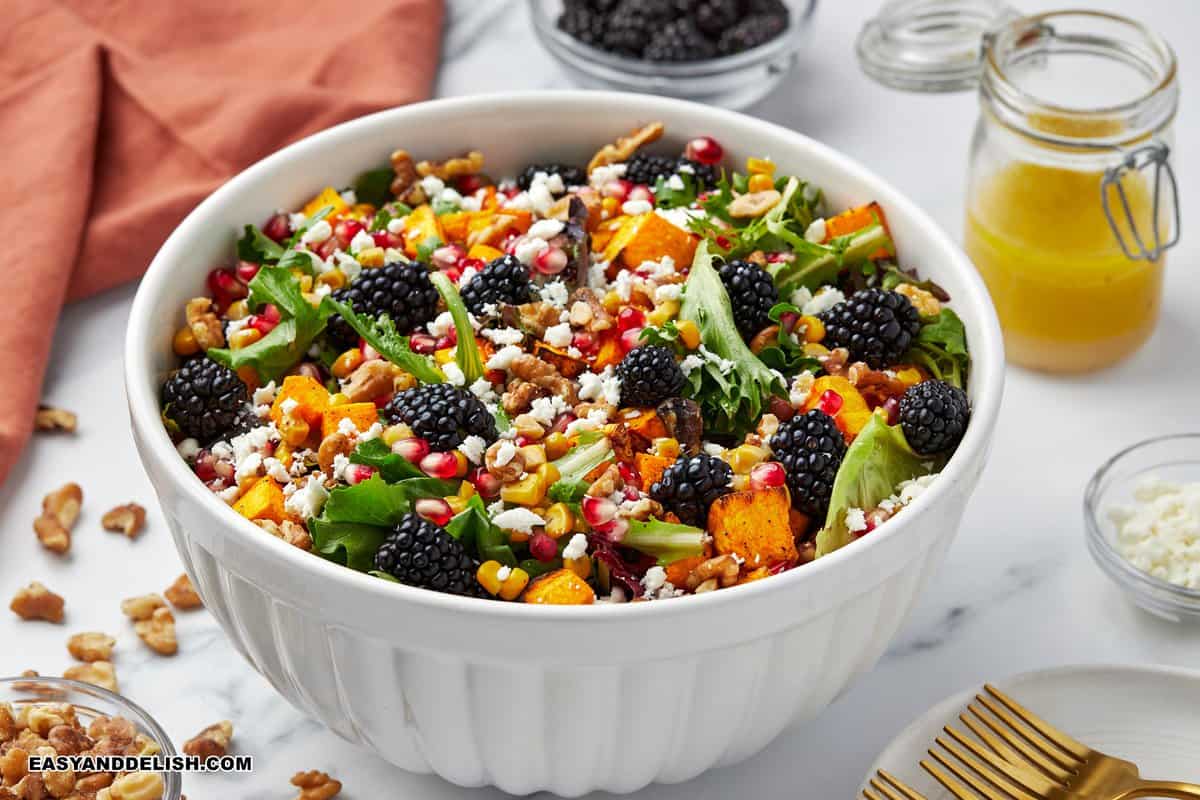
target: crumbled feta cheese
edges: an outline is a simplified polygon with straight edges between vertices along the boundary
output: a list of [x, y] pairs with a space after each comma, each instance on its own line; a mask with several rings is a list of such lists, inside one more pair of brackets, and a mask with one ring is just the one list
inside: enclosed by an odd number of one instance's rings
[[[469, 266], [464, 268], [457, 282], [457, 285], [464, 287], [478, 274], [478, 270], [475, 267]], [[474, 327], [478, 328], [478, 326], [473, 319], [472, 323]]]
[[244, 318], [231, 320], [227, 321], [225, 327], [225, 335], [227, 339], [235, 333], [246, 327], [250, 321], [249, 317], [242, 317]]
[[900, 500], [902, 505], [906, 505], [910, 504], [926, 491], [938, 475], [934, 473], [903, 482], [898, 487]]
[[501, 498], [486, 506], [486, 511], [489, 517], [493, 518], [505, 510], [505, 503]]
[[789, 302], [796, 307], [801, 309], [813, 299], [812, 291], [806, 287], [800, 287], [793, 292], [789, 298]]
[[311, 475], [304, 485], [287, 497], [285, 504], [285, 509], [304, 519], [314, 517], [320, 514], [329, 494], [323, 485], [319, 476]]
[[460, 205], [462, 210], [465, 211], [475, 212], [481, 210], [482, 206], [482, 199], [477, 196], [467, 196], [462, 198]]
[[826, 220], [823, 218], [818, 218], [807, 227], [804, 235], [806, 240], [813, 243], [821, 243], [825, 241], [827, 230]]
[[487, 444], [483, 438], [477, 435], [469, 435], [460, 443], [457, 449], [465, 455], [472, 463], [477, 464], [482, 463]]
[[190, 461], [194, 459], [201, 449], [198, 440], [189, 437], [182, 440], [176, 445], [177, 452], [185, 460]]
[[453, 360], [442, 365], [441, 369], [449, 384], [456, 387], [462, 387], [466, 385], [466, 376], [458, 365]]
[[447, 187], [437, 194], [437, 200], [442, 203], [456, 206], [461, 208], [463, 201], [463, 196], [457, 191], [451, 187]]
[[710, 456], [719, 457], [724, 453], [725, 448], [718, 444], [710, 442], [702, 442], [702, 448], [703, 452]]
[[514, 256], [523, 264], [530, 264], [542, 253], [548, 250], [550, 246], [545, 240], [531, 237], [524, 237], [518, 241], [514, 249]]
[[685, 189], [686, 185], [679, 174], [672, 174], [665, 183], [666, 187], [672, 190], [681, 191]]
[[657, 287], [654, 294], [654, 303], [659, 304], [671, 301], [679, 300], [682, 293], [682, 284], [664, 284]]
[[493, 402], [497, 399], [497, 395], [491, 382], [485, 377], [481, 377], [471, 384], [469, 391], [477, 398], [485, 403]]
[[518, 329], [512, 328], [494, 328], [481, 331], [481, 335], [495, 344], [500, 346], [515, 345], [523, 341], [524, 337], [524, 333]]
[[801, 307], [802, 314], [813, 316], [819, 315], [845, 300], [844, 294], [838, 289], [831, 287], [824, 287], [809, 301]]
[[635, 278], [634, 274], [626, 270], [622, 270], [617, 275], [612, 287], [622, 301], [628, 302], [631, 297]]
[[352, 438], [356, 438], [358, 434], [358, 429], [354, 422], [347, 417], [343, 417], [338, 421], [337, 431], [346, 436]]
[[568, 437], [574, 436], [584, 431], [591, 431], [598, 430], [607, 424], [609, 417], [608, 413], [603, 407], [590, 410], [585, 417], [575, 419], [570, 422], [563, 433]]
[[560, 323], [560, 324], [548, 327], [543, 336], [543, 340], [552, 347], [560, 348], [564, 348], [570, 345], [573, 338], [573, 333], [569, 323]]
[[691, 164], [687, 163], [682, 163], [677, 166], [677, 171], [680, 173], [691, 174], [695, 174], [695, 169]]
[[795, 376], [789, 389], [789, 400], [793, 406], [803, 406], [807, 401], [815, 382], [815, 378], [813, 374], [809, 372], [801, 372]]
[[688, 354], [680, 363], [681, 370], [686, 377], [694, 370], [703, 366], [704, 360], [700, 357], [694, 354]]
[[857, 533], [866, 531], [868, 527], [864, 511], [860, 508], [849, 508], [846, 513], [845, 518], [845, 525], [848, 531], [852, 533]]
[[293, 232], [299, 229], [307, 220], [307, 216], [302, 213], [297, 212], [288, 214], [288, 223], [289, 229]]
[[723, 358], [717, 354], [708, 349], [705, 345], [701, 344], [699, 348], [699, 354], [707, 360], [717, 365], [722, 373], [731, 373], [736, 366], [732, 360]]
[[495, 577], [498, 582], [502, 583], [510, 578], [512, 573], [512, 568], [506, 565], [501, 565], [497, 571]]
[[322, 219], [315, 223], [306, 230], [301, 238], [301, 242], [305, 244], [320, 244], [328, 240], [332, 234], [332, 227], [327, 220]]
[[559, 415], [571, 410], [570, 407], [562, 397], [557, 395], [535, 398], [532, 403], [528, 413], [545, 426], [551, 426]]
[[331, 468], [331, 475], [334, 480], [338, 482], [347, 482], [347, 471], [351, 466], [352, 462], [350, 461], [349, 457], [342, 453], [337, 453], [334, 457]]
[[624, 163], [614, 163], [616, 164], [602, 165], [597, 167], [590, 172], [588, 176], [590, 185], [597, 190], [601, 189], [609, 182], [623, 177], [628, 166]]
[[349, 247], [351, 253], [356, 254], [360, 251], [375, 247], [375, 242], [373, 237], [365, 229], [357, 232], [351, 241]]
[[533, 210], [533, 205], [528, 192], [522, 191], [504, 200], [502, 204], [504, 208], [511, 208], [517, 210], [529, 211]]
[[232, 505], [238, 498], [240, 491], [239, 487], [236, 484], [220, 491], [216, 493], [222, 500], [228, 504]]
[[645, 260], [634, 270], [639, 274], [654, 279], [659, 279], [673, 276], [676, 272], [676, 266], [672, 257], [668, 256], [664, 256], [658, 260]]
[[294, 397], [287, 397], [280, 405], [280, 409], [283, 415], [287, 416], [291, 416], [295, 410], [299, 407], [299, 403]]
[[600, 260], [595, 260], [591, 262], [588, 271], [588, 286], [591, 288], [604, 289], [607, 285], [607, 274], [608, 262]]
[[653, 210], [653, 206], [648, 200], [627, 200], [622, 204], [621, 209], [624, 214], [634, 216], [649, 213]]
[[531, 237], [546, 240], [550, 239], [562, 232], [565, 226], [562, 221], [554, 219], [542, 219], [532, 224], [526, 234]]
[[502, 441], [497, 448], [494, 462], [497, 467], [503, 467], [510, 463], [517, 453], [517, 448], [511, 441]]
[[428, 332], [432, 335], [439, 338], [447, 335], [449, 331], [454, 325], [452, 316], [449, 311], [440, 313], [433, 321], [428, 323], [427, 328]]
[[263, 467], [263, 458], [261, 453], [253, 452], [237, 462], [234, 479], [239, 484], [245, 480], [259, 475]]
[[498, 306], [494, 303], [485, 303], [481, 308], [482, 315], [486, 317], [494, 317], [498, 315]]
[[358, 441], [363, 442], [378, 438], [382, 435], [383, 427], [380, 422], [373, 422], [366, 431], [360, 432], [358, 436]]
[[405, 231], [406, 225], [405, 223], [406, 217], [395, 217], [389, 220], [386, 227], [388, 232], [394, 235], [402, 235]]
[[545, 520], [527, 508], [520, 507], [503, 511], [492, 518], [493, 523], [502, 529], [522, 533], [531, 533], [533, 527], [545, 525]]
[[356, 193], [353, 189], [346, 189], [339, 193], [342, 200], [349, 206], [356, 205], [358, 201]]
[[264, 459], [262, 464], [265, 474], [281, 484], [288, 484], [292, 478], [287, 468], [279, 459], [272, 457], [268, 457]]
[[675, 588], [668, 580], [663, 567], [656, 565], [649, 568], [643, 577], [641, 582], [647, 599], [663, 599], [673, 597], [680, 593]]
[[508, 370], [514, 359], [522, 355], [523, 351], [520, 347], [511, 344], [504, 346], [490, 357], [485, 367], [491, 369]]
[[260, 419], [266, 419], [270, 416], [271, 406], [266, 404], [261, 404], [254, 407], [254, 414]]
[[679, 206], [667, 209], [656, 207], [655, 214], [684, 231], [690, 230], [690, 221], [706, 219], [709, 215], [702, 209], [690, 208]]
[[1116, 507], [1108, 509], [1108, 516], [1117, 528], [1116, 542], [1119, 551], [1133, 566], [1157, 578], [1189, 589], [1200, 590], [1200, 483], [1178, 484], [1151, 477], [1140, 480], [1133, 494], [1136, 504], [1131, 507]]
[[277, 387], [275, 381], [271, 380], [268, 384], [257, 389], [253, 392], [252, 399], [255, 405], [269, 404], [273, 402], [277, 393]]
[[[230, 455], [235, 462], [242, 462], [250, 453], [263, 451], [272, 440], [278, 440], [278, 432], [274, 425], [265, 425], [253, 429], [232, 439], [228, 445], [231, 446]], [[213, 449], [214, 455], [218, 451], [215, 444]]]
[[362, 265], [352, 256], [339, 249], [336, 249], [331, 259], [336, 263], [337, 268], [341, 270], [346, 277], [350, 282], [362, 272]]
[[562, 558], [565, 560], [581, 558], [587, 554], [588, 543], [586, 535], [582, 533], [575, 533], [567, 544], [562, 553]]
[[556, 280], [542, 286], [538, 289], [541, 300], [557, 308], [565, 308], [567, 302], [569, 298], [569, 292], [565, 284], [560, 280]]
[[601, 373], [585, 372], [581, 373], [578, 377], [580, 387], [579, 396], [581, 400], [597, 401], [602, 399], [615, 407], [620, 405], [621, 389], [621, 379], [616, 376], [613, 368], [609, 365]]
[[435, 198], [446, 188], [444, 182], [440, 179], [432, 175], [428, 175], [421, 179], [420, 184], [422, 190], [426, 197]]

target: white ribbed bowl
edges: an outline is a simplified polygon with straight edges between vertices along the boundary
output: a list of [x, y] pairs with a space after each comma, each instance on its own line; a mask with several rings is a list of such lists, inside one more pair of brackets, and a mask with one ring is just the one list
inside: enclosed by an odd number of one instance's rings
[[[684, 102], [615, 93], [541, 92], [438, 101], [378, 113], [312, 136], [250, 167], [203, 202], [164, 243], [140, 287], [131, 314], [126, 341], [126, 381], [134, 436], [186, 566], [206, 604], [239, 650], [293, 705], [396, 765], [469, 786], [493, 785], [517, 795], [546, 790], [572, 797], [595, 789], [629, 793], [651, 782], [678, 782], [755, 754], [790, 724], [814, 718], [859, 674], [872, 668], [941, 561], [984, 464], [1001, 397], [1004, 361], [998, 326], [985, 290], [967, 258], [931, 220], [895, 190], [849, 159], [796, 133], [738, 114]], [[971, 428], [940, 480], [899, 517], [867, 538], [813, 564], [763, 581], [681, 600], [619, 606], [549, 607], [478, 601], [392, 584], [336, 566], [266, 535], [211, 494], [180, 460], [159, 420], [158, 386], [174, 361], [169, 344], [186, 300], [201, 292], [206, 271], [231, 257], [238, 226], [302, 202], [328, 182], [341, 183], [382, 162], [396, 146], [436, 158], [474, 147], [484, 151], [491, 174], [511, 174], [531, 160], [583, 162], [612, 136], [651, 119], [662, 119], [676, 142], [701, 133], [718, 137], [735, 163], [768, 153], [785, 173], [797, 173], [824, 187], [833, 208], [874, 200], [882, 202], [903, 259], [948, 289], [967, 327], [973, 359]]]

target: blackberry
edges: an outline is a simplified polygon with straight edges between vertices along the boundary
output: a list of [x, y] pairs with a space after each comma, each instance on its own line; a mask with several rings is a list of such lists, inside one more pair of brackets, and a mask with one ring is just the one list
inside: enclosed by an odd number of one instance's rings
[[484, 305], [495, 304], [511, 304], [518, 305], [530, 302], [532, 294], [532, 287], [528, 268], [512, 255], [505, 255], [490, 262], [460, 290], [462, 299], [470, 311], [476, 314], [482, 314]]
[[722, 32], [717, 44], [717, 49], [721, 55], [730, 55], [743, 52], [759, 46], [777, 37], [786, 30], [788, 22], [786, 14], [768, 13], [745, 17]]
[[630, 350], [617, 365], [615, 372], [621, 383], [621, 401], [623, 405], [637, 407], [654, 407], [664, 400], [678, 396], [685, 381], [685, 377], [671, 350], [661, 345], [643, 345]]
[[[439, 295], [429, 278], [427, 267], [419, 263], [393, 262], [380, 268], [363, 270], [351, 284], [334, 292], [333, 298], [350, 305], [358, 315], [374, 318], [381, 314], [388, 315], [401, 335], [407, 335], [436, 317]], [[335, 343], [344, 347], [352, 347], [358, 343], [359, 336], [340, 315], [333, 315], [325, 330]]]
[[523, 190], [529, 190], [534, 177], [539, 171], [551, 175], [556, 174], [560, 176], [565, 187], [586, 185], [588, 183], [586, 173], [580, 167], [558, 163], [550, 163], [538, 164], [534, 163], [527, 166], [517, 178], [517, 184]]
[[829, 347], [845, 347], [853, 360], [866, 362], [872, 369], [881, 369], [898, 360], [908, 351], [921, 326], [919, 315], [907, 297], [896, 292], [877, 289], [868, 289], [858, 292], [819, 316], [827, 331], [823, 344]]
[[642, 0], [623, 0], [609, 15], [602, 43], [604, 48], [619, 54], [640, 58], [645, 46], [657, 24], [656, 22], [642, 5]]
[[625, 178], [634, 183], [647, 185], [653, 187], [659, 178], [667, 178], [681, 172], [680, 167], [687, 167], [683, 171], [689, 173], [695, 180], [698, 189], [715, 186], [717, 179], [714, 167], [684, 158], [637, 153], [626, 162]]
[[962, 389], [940, 380], [928, 380], [909, 387], [900, 400], [899, 419], [904, 435], [911, 448], [920, 455], [932, 455], [947, 452], [955, 448], [961, 440], [966, 430], [970, 414], [968, 398]]
[[409, 425], [417, 436], [426, 439], [434, 451], [444, 452], [454, 450], [467, 436], [478, 435], [490, 443], [498, 437], [494, 419], [482, 402], [469, 392], [445, 383], [421, 385], [396, 394], [383, 409], [382, 414], [391, 424], [402, 422]]
[[775, 457], [784, 467], [793, 505], [820, 522], [826, 516], [835, 477], [846, 451], [845, 439], [832, 418], [821, 411], [815, 409], [792, 418], [781, 424], [770, 440], [770, 447]]
[[706, 527], [709, 507], [719, 497], [731, 491], [730, 484], [733, 478], [733, 470], [724, 460], [702, 453], [697, 455], [678, 459], [665, 470], [660, 479], [650, 487], [650, 495], [668, 510], [674, 512], [683, 523], [699, 527]]
[[376, 552], [374, 561], [376, 569], [393, 576], [401, 583], [442, 592], [466, 596], [483, 597], [482, 588], [474, 577], [478, 565], [460, 542], [443, 529], [413, 512], [409, 512], [394, 526]]
[[185, 437], [194, 438], [205, 444], [225, 437], [236, 428], [244, 424], [246, 410], [250, 399], [248, 389], [235, 372], [205, 356], [198, 356], [187, 361], [165, 381], [162, 392], [163, 416], [176, 424]]
[[751, 338], [770, 324], [768, 312], [779, 301], [778, 292], [769, 273], [756, 264], [740, 260], [733, 260], [719, 267], [719, 274], [731, 302], [736, 325], [744, 337]]
[[695, 22], [687, 18], [682, 18], [665, 24], [646, 45], [643, 56], [646, 60], [658, 62], [681, 62], [703, 60], [715, 56], [715, 47], [696, 26]]
[[704, 0], [697, 5], [695, 12], [696, 25], [706, 35], [714, 39], [718, 38], [725, 29], [734, 25], [737, 21], [741, 14], [737, 0]]
[[571, 36], [588, 45], [598, 47], [603, 43], [606, 21], [602, 13], [580, 6], [567, 6], [559, 17], [557, 23], [558, 28]]

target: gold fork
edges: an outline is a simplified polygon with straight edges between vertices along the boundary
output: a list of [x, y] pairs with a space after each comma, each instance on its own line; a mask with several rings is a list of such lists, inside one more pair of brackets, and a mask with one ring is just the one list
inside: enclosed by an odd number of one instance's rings
[[909, 787], [897, 778], [884, 770], [879, 768], [876, 778], [870, 779], [870, 788], [863, 789], [863, 795], [866, 800], [927, 800], [924, 796]]
[[1145, 797], [1200, 799], [1200, 784], [1142, 780], [1135, 764], [1091, 749], [1052, 726], [991, 685], [985, 685], [985, 690], [959, 719], [979, 739], [979, 743], [951, 726], [944, 728], [946, 736], [938, 736], [935, 743], [941, 748], [928, 751], [937, 764], [923, 760], [920, 765], [960, 800], [1118, 800]]

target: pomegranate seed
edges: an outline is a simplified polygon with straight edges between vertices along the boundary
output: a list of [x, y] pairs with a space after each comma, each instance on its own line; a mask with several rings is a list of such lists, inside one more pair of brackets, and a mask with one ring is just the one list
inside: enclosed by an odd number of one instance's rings
[[478, 467], [468, 474], [467, 480], [474, 486], [477, 493], [482, 497], [486, 499], [494, 498], [499, 495], [502, 485], [499, 479], [491, 474], [483, 467]]
[[432, 265], [439, 269], [447, 269], [451, 267], [459, 266], [461, 260], [465, 258], [466, 252], [459, 246], [455, 244], [449, 244], [434, 250], [430, 257]]
[[235, 467], [233, 463], [229, 461], [219, 460], [214, 460], [213, 464], [213, 468], [218, 479], [232, 482], [235, 476]]
[[557, 556], [557, 543], [549, 536], [543, 532], [537, 532], [529, 539], [529, 547], [530, 555], [540, 562], [547, 563], [553, 561]]
[[244, 261], [239, 261], [238, 265], [235, 270], [237, 278], [243, 282], [248, 284], [257, 274], [261, 265], [252, 262]]
[[768, 567], [768, 573], [771, 575], [775, 575], [787, 570], [789, 568], [787, 562], [779, 562]]
[[655, 199], [654, 195], [648, 186], [641, 184], [637, 184], [630, 189], [627, 195], [627, 200], [632, 201], [645, 201], [653, 204]]
[[607, 498], [591, 496], [585, 496], [581, 502], [581, 510], [585, 521], [594, 528], [605, 525], [615, 518], [617, 510], [617, 505]]
[[551, 247], [535, 256], [534, 267], [539, 273], [547, 275], [555, 275], [563, 271], [568, 263], [568, 256], [562, 248], [556, 247]]
[[716, 236], [716, 244], [722, 249], [728, 250], [731, 246], [731, 242], [727, 237], [723, 235]]
[[257, 315], [274, 324], [276, 324], [281, 321], [281, 314], [277, 306], [272, 303], [266, 303]]
[[794, 255], [790, 253], [777, 251], [775, 252], [768, 253], [766, 257], [769, 263], [773, 263], [790, 262], [794, 260]]
[[456, 343], [454, 339], [447, 335], [437, 339], [435, 350], [445, 350], [454, 347]]
[[556, 418], [549, 432], [552, 433], [564, 433], [569, 425], [577, 419], [576, 415], [571, 412], [565, 412]]
[[431, 335], [425, 334], [413, 334], [409, 341], [410, 347], [415, 353], [428, 355], [436, 351], [437, 347], [437, 339]]
[[394, 396], [395, 392], [386, 392], [373, 398], [371, 401], [378, 409], [382, 410], [391, 400]]
[[350, 485], [356, 485], [372, 477], [377, 470], [373, 467], [362, 464], [352, 464], [345, 472], [346, 482]]
[[518, 447], [523, 447], [534, 442], [528, 436], [518, 435], [514, 440], [514, 445]]
[[461, 280], [463, 272], [459, 266], [452, 266], [441, 270], [451, 281], [453, 283], [457, 285]]
[[343, 249], [348, 248], [355, 235], [363, 230], [363, 225], [360, 221], [353, 219], [343, 219], [336, 224], [334, 228], [334, 235]]
[[[625, 484], [636, 487], [641, 486], [641, 479], [640, 475], [633, 465], [625, 462], [619, 462], [618, 467], [619, 473]], [[629, 499], [637, 499], [635, 497]]]
[[337, 239], [333, 237], [320, 244], [316, 252], [323, 259], [329, 259], [339, 247], [339, 243]]
[[453, 512], [449, 504], [443, 498], [422, 498], [415, 501], [412, 509], [419, 515], [439, 526], [445, 526], [453, 516]]
[[640, 496], [639, 490], [630, 485], [628, 485], [623, 488], [623, 494], [626, 500], [631, 501], [636, 501]]
[[272, 216], [265, 222], [262, 228], [262, 232], [269, 238], [278, 243], [281, 243], [290, 237], [291, 233], [288, 219], [288, 215], [280, 213]]
[[640, 309], [630, 306], [626, 306], [619, 311], [618, 316], [618, 330], [622, 332], [634, 328], [642, 329], [646, 323], [644, 314]]
[[232, 270], [220, 268], [211, 271], [207, 278], [207, 285], [217, 305], [223, 309], [233, 302], [247, 296], [248, 292], [247, 288], [236, 276]]
[[429, 454], [431, 449], [429, 444], [425, 439], [417, 437], [410, 437], [412, 438], [401, 439], [393, 443], [391, 447], [392, 452], [413, 463], [419, 463]]
[[522, 237], [519, 233], [514, 231], [506, 236], [506, 238], [502, 241], [501, 248], [506, 254], [511, 255], [515, 254], [516, 245]]
[[385, 229], [381, 231], [376, 231], [371, 234], [375, 242], [376, 246], [384, 248], [399, 248], [403, 247], [403, 239], [400, 235], [391, 233]]
[[194, 467], [195, 473], [199, 479], [206, 483], [217, 478], [215, 467], [216, 458], [207, 450], [200, 450], [196, 456]]
[[485, 176], [477, 174], [460, 176], [454, 181], [454, 186], [457, 191], [464, 195], [470, 195], [483, 188], [490, 185], [491, 181]]
[[572, 341], [572, 345], [584, 353], [591, 353], [597, 351], [597, 344], [596, 339], [591, 333], [585, 332], [579, 332], [574, 334]]
[[831, 417], [836, 416], [843, 406], [844, 400], [841, 395], [832, 389], [827, 389], [819, 396], [817, 407], [823, 412]]
[[612, 197], [622, 202], [628, 199], [631, 190], [633, 189], [634, 185], [631, 181], [621, 178], [617, 178], [605, 183], [601, 189], [601, 195], [608, 197]]
[[777, 462], [764, 462], [753, 467], [750, 473], [750, 485], [752, 489], [762, 489], [783, 486], [786, 480], [786, 475], [782, 465]]
[[504, 370], [498, 369], [491, 369], [486, 371], [484, 377], [495, 386], [503, 386], [507, 379], [507, 374]]
[[451, 326], [446, 333], [439, 341], [439, 343], [443, 341], [448, 341], [448, 346], [452, 346], [457, 344], [458, 340], [457, 328]]
[[419, 468], [428, 476], [441, 479], [450, 479], [456, 476], [458, 468], [458, 459], [453, 452], [433, 452], [420, 459]]
[[255, 314], [247, 318], [247, 327], [251, 327], [257, 330], [264, 335], [268, 334], [278, 324], [278, 320], [272, 321], [265, 316], [260, 314]]
[[464, 272], [468, 269], [473, 269], [477, 272], [482, 270], [487, 264], [483, 259], [475, 258], [465, 258], [460, 262], [460, 266]]
[[639, 327], [626, 330], [620, 334], [619, 343], [623, 353], [627, 353], [641, 344], [640, 339], [643, 328]]
[[381, 354], [372, 346], [363, 339], [360, 339], [359, 348], [364, 360], [377, 360], [382, 358]]
[[723, 159], [724, 154], [722, 146], [713, 138], [708, 136], [702, 136], [693, 139], [688, 142], [685, 149], [685, 157], [705, 165], [715, 165]]
[[887, 424], [892, 425], [897, 424], [899, 420], [900, 402], [896, 397], [888, 397], [882, 405], [886, 415]]
[[601, 534], [610, 542], [615, 544], [621, 542], [628, 530], [629, 524], [628, 520], [624, 518], [616, 518], [596, 528], [596, 532]]

